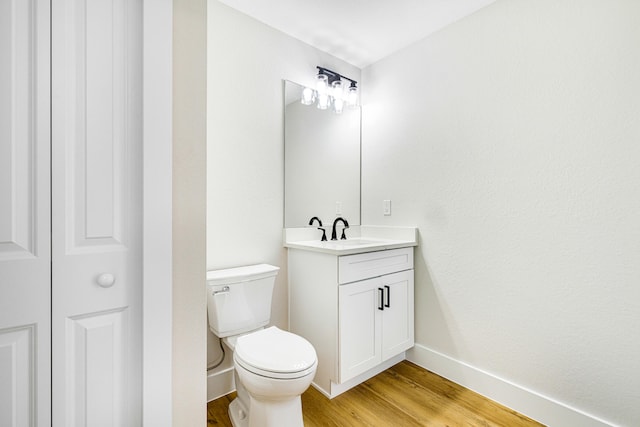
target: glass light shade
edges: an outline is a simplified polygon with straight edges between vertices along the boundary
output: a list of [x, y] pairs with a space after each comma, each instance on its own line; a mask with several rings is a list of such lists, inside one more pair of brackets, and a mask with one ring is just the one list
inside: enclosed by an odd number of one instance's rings
[[358, 88], [355, 86], [351, 86], [348, 88], [347, 95], [347, 102], [348, 106], [353, 107], [357, 106], [358, 104]]
[[343, 111], [344, 107], [344, 103], [345, 103], [343, 98], [334, 98], [333, 105], [333, 109], [336, 114], [341, 114]]
[[343, 83], [341, 80], [337, 80], [332, 83], [331, 88], [331, 94], [334, 98], [335, 99], [342, 99], [343, 97]]
[[329, 105], [329, 95], [326, 93], [320, 93], [318, 94], [317, 103], [317, 108], [323, 110], [327, 109]]
[[305, 87], [302, 92], [301, 101], [302, 104], [306, 105], [310, 105], [314, 102], [316, 97], [315, 92], [312, 88]]
[[328, 90], [328, 79], [327, 75], [323, 74], [318, 74], [316, 78], [316, 89], [318, 96], [325, 94], [327, 94]]

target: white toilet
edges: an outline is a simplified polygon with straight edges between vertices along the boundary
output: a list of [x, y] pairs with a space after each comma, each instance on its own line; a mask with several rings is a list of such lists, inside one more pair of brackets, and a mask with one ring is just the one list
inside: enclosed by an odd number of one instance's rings
[[270, 322], [272, 294], [278, 267], [264, 264], [207, 272], [208, 304], [208, 317], [211, 331], [233, 350], [237, 398], [229, 405], [229, 415], [234, 427], [303, 427], [301, 400], [300, 396], [310, 385], [317, 369], [317, 358], [315, 350], [309, 342], [300, 336], [272, 327], [264, 328]]

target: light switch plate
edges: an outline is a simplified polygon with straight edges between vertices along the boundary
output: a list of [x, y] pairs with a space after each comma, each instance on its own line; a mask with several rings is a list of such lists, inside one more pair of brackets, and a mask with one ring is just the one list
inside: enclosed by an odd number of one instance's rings
[[391, 214], [391, 201], [389, 200], [383, 200], [383, 214], [386, 216], [390, 216]]

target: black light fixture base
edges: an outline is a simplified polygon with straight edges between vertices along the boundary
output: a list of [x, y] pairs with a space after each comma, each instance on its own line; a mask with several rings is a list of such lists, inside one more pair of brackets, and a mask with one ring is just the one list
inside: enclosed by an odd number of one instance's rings
[[350, 87], [357, 87], [357, 81], [351, 79], [336, 72], [323, 67], [318, 66], [316, 67], [319, 71], [318, 74], [322, 74], [326, 75], [328, 80], [328, 84], [330, 85], [334, 82], [343, 79], [350, 81]]

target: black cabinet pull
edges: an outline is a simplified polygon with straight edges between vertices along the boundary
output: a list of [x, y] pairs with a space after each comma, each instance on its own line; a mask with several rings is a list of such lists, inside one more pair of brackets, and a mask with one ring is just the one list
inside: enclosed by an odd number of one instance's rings
[[384, 307], [390, 308], [390, 287], [387, 285], [384, 286], [387, 295], [386, 302], [384, 305]]
[[378, 309], [382, 311], [384, 310], [384, 291], [382, 288], [378, 288], [379, 294], [379, 302]]

